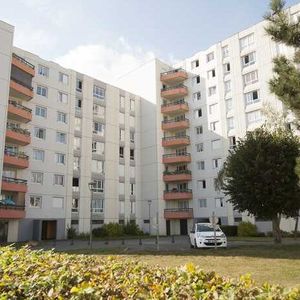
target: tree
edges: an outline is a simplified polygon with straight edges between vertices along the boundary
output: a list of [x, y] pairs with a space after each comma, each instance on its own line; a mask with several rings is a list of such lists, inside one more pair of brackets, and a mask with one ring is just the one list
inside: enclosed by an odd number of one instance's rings
[[273, 68], [274, 76], [269, 82], [271, 92], [275, 94], [288, 108], [292, 110], [299, 119], [300, 115], [300, 70], [298, 66], [300, 62], [300, 20], [293, 20], [284, 9], [285, 1], [281, 0], [271, 0], [270, 5], [270, 12], [265, 15], [265, 19], [269, 22], [265, 29], [267, 33], [275, 42], [284, 44], [294, 49], [294, 56], [290, 58], [280, 55], [273, 60], [274, 66]]
[[257, 218], [272, 220], [274, 242], [281, 243], [281, 237], [280, 224], [281, 216], [292, 217], [297, 216], [300, 206], [300, 188], [298, 184], [299, 179], [295, 172], [296, 160], [299, 155], [300, 144], [298, 138], [294, 136], [290, 131], [278, 129], [272, 132], [262, 127], [252, 132], [248, 132], [245, 139], [239, 141], [235, 149], [231, 151], [224, 164], [223, 169], [219, 172], [218, 179], [218, 186], [224, 193], [230, 197], [229, 202], [232, 202], [234, 208], [241, 212], [247, 212]]

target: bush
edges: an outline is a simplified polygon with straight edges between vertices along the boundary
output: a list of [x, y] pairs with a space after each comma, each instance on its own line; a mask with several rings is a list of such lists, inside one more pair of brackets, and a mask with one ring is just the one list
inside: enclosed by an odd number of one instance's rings
[[212, 272], [205, 272], [191, 264], [178, 268], [164, 268], [157, 266], [151, 266], [125, 259], [121, 257], [105, 257], [82, 255], [72, 255], [39, 250], [33, 251], [26, 247], [16, 250], [11, 247], [0, 248], [0, 299], [279, 299], [300, 299], [300, 288], [289, 289], [267, 284], [257, 287], [249, 276], [243, 276], [238, 280], [224, 278]]
[[221, 225], [220, 227], [226, 236], [237, 236], [238, 228], [236, 225]]
[[92, 230], [92, 233], [94, 237], [106, 237], [108, 236], [108, 232], [106, 226], [103, 225], [102, 227], [99, 227]]
[[132, 236], [138, 235], [142, 235], [143, 233], [140, 229], [138, 225], [136, 223], [132, 222], [127, 222], [123, 229], [124, 229], [124, 234], [129, 235], [134, 235]]
[[76, 234], [76, 229], [72, 227], [67, 227], [67, 238], [69, 239], [73, 239], [75, 238], [77, 233]]
[[249, 222], [241, 222], [238, 226], [238, 236], [245, 237], [253, 237], [257, 236], [257, 229], [256, 225], [253, 224]]

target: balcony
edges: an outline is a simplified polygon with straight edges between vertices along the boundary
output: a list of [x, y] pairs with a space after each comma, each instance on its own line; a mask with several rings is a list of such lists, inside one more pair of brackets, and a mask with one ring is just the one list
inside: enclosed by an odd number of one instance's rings
[[28, 168], [29, 164], [29, 157], [22, 152], [18, 152], [10, 151], [5, 149], [4, 154], [4, 158], [3, 162], [5, 166], [10, 167], [21, 169], [23, 169]]
[[10, 84], [10, 96], [13, 97], [26, 101], [28, 101], [33, 98], [33, 88], [30, 86], [25, 85], [24, 83], [16, 79], [12, 78], [11, 77]]
[[33, 65], [21, 57], [13, 53], [12, 58], [12, 65], [13, 65], [24, 72], [25, 72], [32, 76], [32, 77], [35, 76], [35, 69], [34, 65]]
[[182, 82], [188, 78], [188, 75], [186, 71], [180, 68], [178, 69], [172, 70], [167, 72], [161, 73], [160, 77], [161, 81], [162, 82], [166, 84], [177, 84], [181, 82]]
[[183, 130], [189, 128], [189, 120], [185, 118], [183, 119], [173, 119], [162, 121], [162, 130], [170, 131], [175, 130]]
[[170, 137], [164, 137], [162, 140], [162, 146], [165, 147], [174, 147], [185, 146], [190, 145], [190, 140], [189, 136], [174, 136]]
[[190, 170], [178, 170], [174, 171], [165, 171], [163, 175], [163, 178], [164, 182], [182, 182], [191, 181], [192, 179], [192, 175]]
[[173, 209], [165, 209], [164, 212], [164, 218], [168, 220], [175, 219], [193, 219], [193, 209], [191, 208], [175, 208]]
[[20, 104], [15, 101], [11, 100], [9, 100], [8, 109], [8, 117], [9, 119], [14, 120], [25, 123], [30, 122], [32, 119], [32, 110]]
[[171, 200], [189, 200], [193, 198], [192, 190], [190, 189], [181, 190], [173, 189], [175, 190], [168, 191], [164, 191], [164, 200], [168, 201]]
[[186, 86], [181, 84], [179, 85], [163, 88], [161, 91], [161, 97], [165, 98], [166, 99], [171, 99], [182, 98], [188, 95], [188, 90]]
[[0, 202], [0, 219], [21, 219], [25, 217], [25, 206], [15, 205], [2, 205]]
[[166, 114], [178, 114], [183, 113], [183, 114], [189, 111], [189, 107], [187, 103], [183, 100], [181, 98], [181, 100], [168, 103], [161, 105], [161, 113]]
[[25, 180], [9, 177], [2, 176], [2, 191], [18, 192], [22, 193], [26, 193], [27, 191], [27, 181]]
[[186, 163], [190, 163], [191, 161], [191, 157], [190, 153], [179, 154], [173, 153], [175, 154], [167, 154], [163, 155], [163, 163], [166, 164], [175, 164]]
[[9, 126], [8, 124], [6, 131], [6, 142], [24, 146], [30, 144], [31, 140], [30, 136], [30, 132], [28, 130], [19, 128], [13, 126]]

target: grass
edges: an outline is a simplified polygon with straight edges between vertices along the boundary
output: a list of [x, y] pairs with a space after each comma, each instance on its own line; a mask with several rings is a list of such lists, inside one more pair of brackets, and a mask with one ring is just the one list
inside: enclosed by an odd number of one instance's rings
[[235, 278], [247, 273], [251, 273], [254, 280], [260, 284], [267, 282], [274, 284], [278, 284], [289, 287], [300, 286], [300, 244], [295, 245], [254, 245], [240, 246], [233, 248], [213, 250], [215, 249], [191, 249], [190, 251], [178, 252], [161, 252], [158, 254], [155, 252], [134, 252], [124, 254], [124, 249], [104, 250], [77, 250], [69, 251], [69, 253], [105, 255], [118, 255], [140, 261], [150, 265], [157, 265], [165, 267], [174, 267], [183, 265], [191, 262], [207, 271], [214, 271], [225, 277]]

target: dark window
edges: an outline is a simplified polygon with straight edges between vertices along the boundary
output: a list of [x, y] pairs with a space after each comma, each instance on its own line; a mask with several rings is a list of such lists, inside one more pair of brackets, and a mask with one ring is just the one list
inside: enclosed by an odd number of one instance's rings
[[130, 159], [133, 160], [134, 160], [134, 149], [130, 149]]
[[119, 147], [119, 156], [120, 158], [124, 158], [124, 147]]
[[92, 220], [92, 224], [104, 224], [104, 220]]

